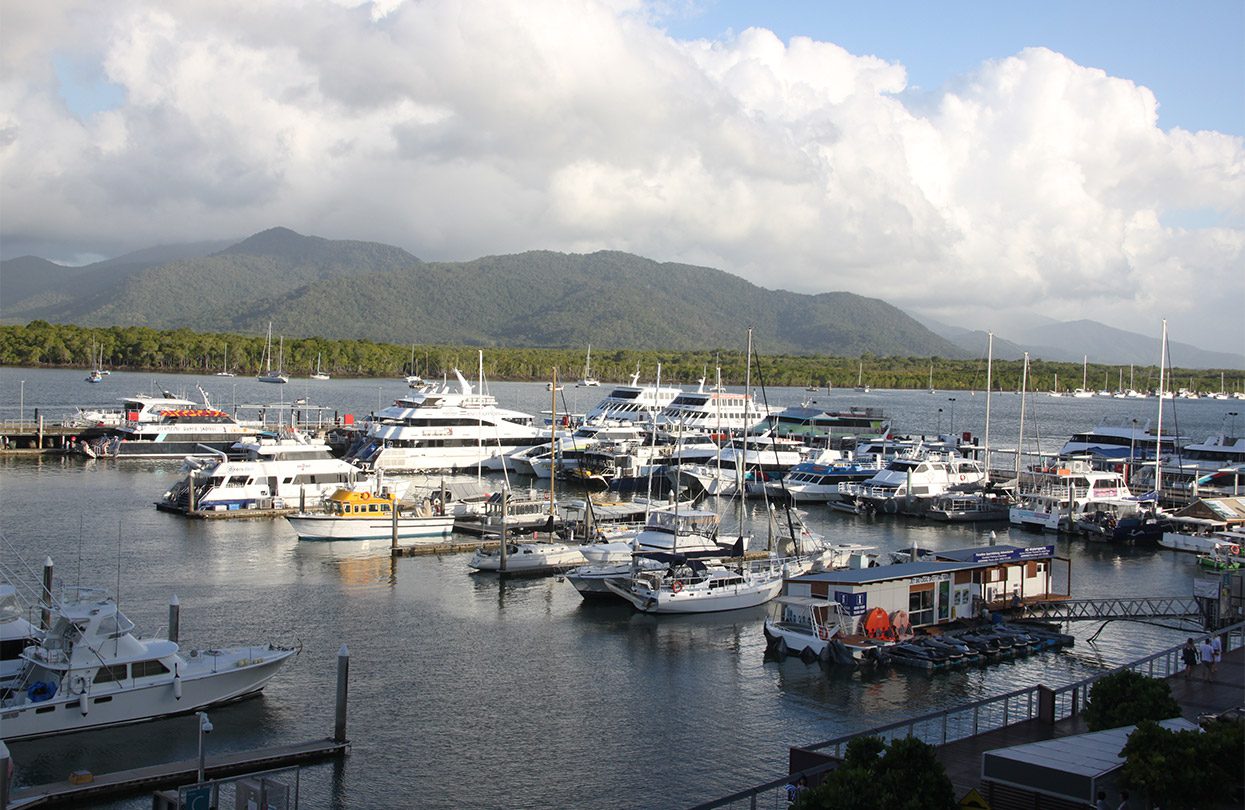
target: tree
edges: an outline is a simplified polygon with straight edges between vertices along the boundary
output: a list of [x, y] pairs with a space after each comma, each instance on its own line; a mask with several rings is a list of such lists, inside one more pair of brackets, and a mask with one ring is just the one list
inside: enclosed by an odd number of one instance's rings
[[1245, 752], [1245, 720], [1216, 720], [1206, 725], [1203, 731], [1170, 731], [1149, 720], [1140, 723], [1120, 753], [1125, 759], [1122, 773], [1124, 786], [1146, 793], [1151, 803], [1172, 810], [1220, 805], [1240, 806], [1241, 780], [1240, 763]]
[[803, 794], [794, 805], [800, 810], [828, 810], [849, 807], [865, 810], [937, 810], [956, 807], [954, 789], [935, 753], [935, 748], [913, 737], [893, 740], [888, 747], [880, 738], [866, 737], [850, 741], [841, 767], [829, 773], [821, 784]]
[[1165, 680], [1151, 678], [1131, 670], [1124, 670], [1103, 677], [1095, 683], [1090, 692], [1090, 702], [1084, 714], [1089, 731], [1095, 731], [1137, 724], [1143, 721], [1156, 721], [1178, 716], [1181, 712], [1180, 705], [1171, 695], [1170, 688]]

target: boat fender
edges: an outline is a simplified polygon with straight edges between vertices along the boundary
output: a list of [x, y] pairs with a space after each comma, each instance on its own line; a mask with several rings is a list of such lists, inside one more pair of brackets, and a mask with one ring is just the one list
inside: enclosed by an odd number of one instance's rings
[[681, 581], [676, 579], [671, 583], [671, 589], [673, 593], [678, 593], [682, 590], [683, 586]]
[[86, 688], [86, 678], [82, 675], [75, 675], [70, 683], [71, 692], [76, 695], [80, 695], [84, 693]]
[[182, 683], [180, 674], [176, 674], [174, 677], [172, 682], [173, 686], [173, 693], [176, 700], [180, 700], [182, 697]]
[[806, 646], [802, 651], [800, 655], [801, 660], [807, 663], [811, 663], [817, 659], [817, 655], [811, 647]]
[[89, 710], [88, 703], [88, 695], [84, 692], [79, 697], [78, 702], [80, 711], [83, 716], [87, 715]]
[[37, 681], [30, 686], [27, 690], [27, 697], [33, 703], [43, 702], [53, 698], [57, 690], [55, 683], [43, 681]]

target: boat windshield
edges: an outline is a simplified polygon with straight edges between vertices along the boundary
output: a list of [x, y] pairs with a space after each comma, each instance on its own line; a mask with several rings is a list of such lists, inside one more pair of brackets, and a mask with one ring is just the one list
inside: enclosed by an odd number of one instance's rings
[[711, 535], [715, 532], [720, 521], [719, 517], [716, 513], [699, 511], [690, 513], [656, 512], [650, 515], [648, 526], [653, 529], [682, 535], [695, 533], [696, 534]]

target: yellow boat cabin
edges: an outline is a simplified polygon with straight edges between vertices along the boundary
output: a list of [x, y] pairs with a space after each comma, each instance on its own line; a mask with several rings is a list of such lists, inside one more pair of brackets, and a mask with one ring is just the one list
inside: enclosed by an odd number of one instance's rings
[[395, 496], [387, 493], [378, 495], [370, 492], [339, 488], [325, 500], [325, 508], [329, 515], [344, 517], [374, 517], [391, 514]]

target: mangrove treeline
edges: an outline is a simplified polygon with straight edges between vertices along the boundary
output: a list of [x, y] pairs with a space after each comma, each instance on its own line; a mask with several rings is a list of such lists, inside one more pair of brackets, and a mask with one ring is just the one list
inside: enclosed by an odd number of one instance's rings
[[[109, 370], [211, 374], [226, 368], [241, 376], [257, 374], [264, 362], [265, 336], [152, 329], [138, 326], [90, 327], [34, 321], [27, 324], [0, 326], [0, 364], [11, 366], [91, 368], [102, 357], [102, 368]], [[283, 341], [283, 366], [294, 377], [308, 376], [319, 360], [322, 370], [338, 377], [385, 378], [415, 373], [434, 379], [458, 367], [470, 378], [476, 375], [478, 350], [484, 349], [484, 373], [489, 380], [548, 381], [555, 366], [561, 379], [571, 383], [582, 373], [586, 349], [548, 349], [376, 343], [371, 341], [302, 338]], [[922, 389], [931, 386], [939, 390], [982, 390], [986, 382], [986, 356], [969, 360], [932, 357], [863, 356], [851, 357], [770, 355], [758, 344], [752, 382], [773, 386], [852, 388], [859, 382], [878, 389]], [[725, 385], [741, 385], [744, 380], [745, 351], [743, 346], [690, 351], [616, 350], [592, 349], [592, 375], [606, 382], [626, 382], [638, 367], [643, 382], [652, 382], [658, 362], [662, 365], [663, 381], [686, 386], [706, 375], [712, 384], [718, 365]], [[1089, 388], [1114, 390], [1120, 382], [1144, 391], [1158, 388], [1158, 366], [1126, 368], [1091, 363], [1088, 373]], [[1052, 390], [1057, 373], [1062, 391], [1081, 385], [1082, 364], [1031, 360], [1029, 390]], [[1169, 370], [1169, 389], [1220, 390], [1220, 370]], [[1022, 361], [994, 361], [995, 390], [1019, 390]], [[1245, 373], [1226, 370], [1226, 390], [1241, 390]]]

